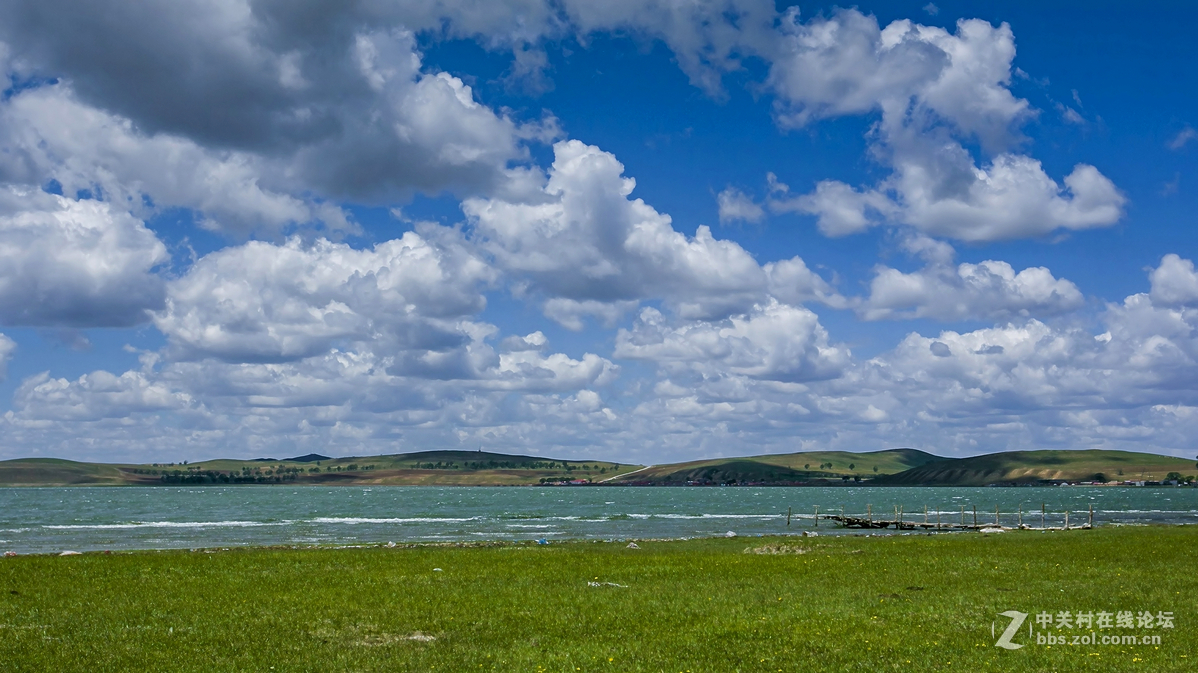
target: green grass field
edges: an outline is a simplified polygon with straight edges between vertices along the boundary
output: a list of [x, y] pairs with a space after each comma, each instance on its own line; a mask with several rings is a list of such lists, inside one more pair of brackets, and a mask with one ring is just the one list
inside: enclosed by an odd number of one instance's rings
[[[0, 669], [24, 671], [565, 671], [1194, 671], [1198, 630], [1198, 580], [1192, 551], [1198, 530], [1179, 527], [1139, 527], [1066, 532], [873, 537], [741, 538], [644, 543], [632, 550], [621, 543], [346, 549], [272, 549], [0, 558]], [[1005, 628], [1004, 611], [1172, 611], [1176, 628], [1159, 630], [1161, 645], [1028, 645], [1012, 652], [995, 647], [991, 627]]]

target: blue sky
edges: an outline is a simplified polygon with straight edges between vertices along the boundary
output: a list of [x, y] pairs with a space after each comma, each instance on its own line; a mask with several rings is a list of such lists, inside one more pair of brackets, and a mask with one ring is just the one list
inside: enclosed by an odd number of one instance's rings
[[0, 122], [0, 458], [36, 455], [95, 460], [144, 461], [471, 448], [652, 463], [701, 457], [817, 449], [872, 450], [906, 445], [949, 456], [1035, 448], [1113, 448], [1187, 455], [1198, 420], [1198, 278], [1193, 265], [1198, 111], [1193, 7], [1171, 2], [1149, 12], [1120, 3], [893, 3], [783, 6], [761, 1], [352, 3], [204, 2], [111, 5], [6, 0], [0, 55], [8, 79]]

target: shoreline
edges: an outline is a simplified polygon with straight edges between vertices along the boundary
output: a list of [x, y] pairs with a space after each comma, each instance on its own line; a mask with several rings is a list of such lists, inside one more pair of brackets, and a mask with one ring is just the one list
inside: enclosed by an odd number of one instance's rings
[[838, 480], [823, 482], [708, 484], [664, 483], [611, 483], [599, 482], [580, 484], [490, 483], [419, 483], [339, 482], [187, 483], [170, 482], [156, 483], [49, 483], [27, 484], [0, 483], [0, 489], [77, 488], [125, 489], [132, 488], [157, 488], [168, 489], [191, 488], [251, 488], [255, 487], [282, 488], [300, 487], [305, 488], [359, 488], [363, 487], [446, 488], [542, 488], [550, 489], [575, 488], [787, 488], [925, 488], [929, 489], [950, 488], [1062, 488], [1189, 489], [1198, 488], [1198, 483], [1165, 484], [1161, 483], [1137, 484], [1132, 483], [1058, 482], [1034, 483], [998, 483], [981, 485], [936, 483], [878, 483], [868, 480], [846, 483]]
[[1172, 528], [1198, 525], [1196, 521], [1191, 523], [1132, 523], [1110, 522], [1092, 528], [1087, 526], [1035, 528], [1000, 528], [925, 530], [856, 529], [840, 527], [774, 533], [697, 535], [672, 537], [650, 537], [592, 538], [574, 537], [547, 539], [494, 539], [438, 541], [366, 542], [355, 544], [257, 544], [184, 547], [162, 547], [95, 549], [80, 551], [66, 549], [46, 552], [0, 552], [0, 558], [76, 556], [101, 556], [155, 554], [227, 553], [261, 551], [287, 551], [449, 549], [511, 548], [515, 549], [637, 543], [679, 543], [721, 540], [758, 540], [774, 538], [790, 540], [807, 540], [848, 538], [931, 537], [953, 535], [974, 535], [985, 537], [1010, 533], [1078, 533], [1110, 528]]

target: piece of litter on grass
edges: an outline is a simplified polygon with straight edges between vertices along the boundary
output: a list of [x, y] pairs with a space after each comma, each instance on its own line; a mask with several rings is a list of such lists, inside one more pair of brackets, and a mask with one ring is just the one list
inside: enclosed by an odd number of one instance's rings
[[440, 568], [434, 568], [433, 571], [436, 572], [442, 572], [442, 569]]
[[724, 536], [729, 538], [733, 538], [737, 536], [737, 534], [733, 531], [728, 531]]
[[620, 588], [628, 588], [627, 585], [624, 585], [611, 582], [602, 582], [588, 581], [588, 586], [593, 587], [599, 587], [608, 586]]
[[68, 556], [81, 555], [81, 552], [68, 550], [60, 552], [59, 556]]
[[639, 549], [640, 547], [634, 542], [630, 542], [627, 546], [628, 549]]
[[385, 546], [388, 548], [393, 548], [397, 545], [392, 541], [389, 541]]
[[980, 530], [981, 533], [1002, 533], [1006, 531], [1002, 528], [992, 527], [987, 527]]
[[804, 536], [802, 537], [817, 537], [818, 533], [811, 531], [804, 531], [802, 535]]
[[548, 545], [549, 541], [546, 538], [536, 539], [535, 542], [539, 545]]

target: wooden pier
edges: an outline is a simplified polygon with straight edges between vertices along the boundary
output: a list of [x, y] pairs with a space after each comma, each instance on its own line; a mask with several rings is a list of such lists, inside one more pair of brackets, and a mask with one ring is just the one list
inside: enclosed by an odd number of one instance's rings
[[[833, 525], [853, 529], [890, 529], [904, 531], [950, 531], [1071, 530], [1086, 530], [1094, 527], [1093, 506], [1089, 508], [1086, 523], [1070, 525], [1069, 519], [1071, 512], [1063, 511], [1063, 525], [1053, 526], [1047, 524], [1047, 512], [1042, 505], [1039, 527], [1024, 523], [1022, 508], [1016, 513], [1007, 513], [1008, 521], [1004, 524], [1000, 510], [996, 507], [993, 514], [993, 521], [979, 522], [977, 509], [973, 508], [971, 520], [967, 522], [965, 509], [961, 507], [959, 521], [944, 520], [941, 510], [936, 509], [934, 521], [930, 518], [928, 508], [924, 507], [921, 520], [904, 519], [904, 510], [900, 507], [895, 508], [893, 518], [879, 518], [874, 516], [871, 506], [867, 506], [866, 515], [845, 515], [843, 508], [840, 514], [820, 514], [818, 506], [812, 514], [800, 516], [812, 522], [813, 527], [818, 527], [821, 521], [830, 521]], [[791, 523], [791, 513], [788, 507], [787, 526]], [[1009, 518], [1018, 516], [1013, 526]]]

